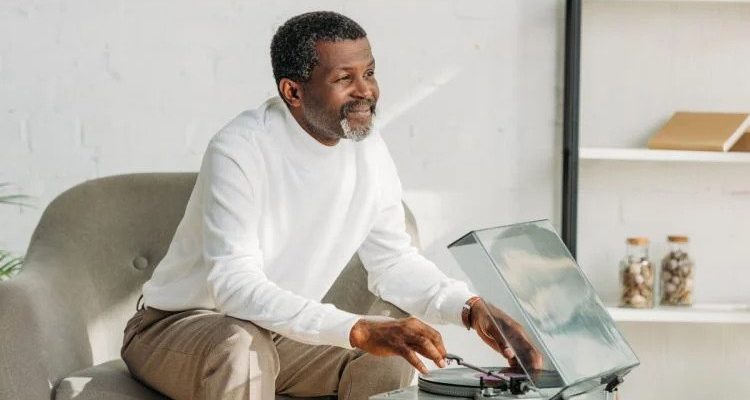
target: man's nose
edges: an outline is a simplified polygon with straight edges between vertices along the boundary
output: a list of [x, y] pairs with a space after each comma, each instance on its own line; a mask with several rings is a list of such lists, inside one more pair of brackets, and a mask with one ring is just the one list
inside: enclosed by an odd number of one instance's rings
[[353, 93], [352, 94], [355, 98], [364, 99], [372, 99], [374, 96], [374, 84], [363, 78], [360, 77], [356, 79]]

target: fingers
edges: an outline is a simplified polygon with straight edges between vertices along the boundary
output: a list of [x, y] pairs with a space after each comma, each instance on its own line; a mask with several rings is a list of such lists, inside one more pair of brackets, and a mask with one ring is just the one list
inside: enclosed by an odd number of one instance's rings
[[426, 338], [422, 338], [412, 345], [412, 349], [427, 358], [431, 360], [438, 366], [441, 368], [445, 367], [445, 359], [444, 355], [442, 355], [433, 342]]
[[513, 338], [514, 347], [517, 348], [519, 353], [514, 358], [520, 357], [524, 365], [533, 369], [539, 369], [543, 368], [543, 358], [539, 352], [523, 333], [524, 332], [520, 331], [514, 335], [514, 340]]
[[485, 339], [485, 342], [491, 346], [495, 350], [503, 355], [506, 359], [510, 360], [514, 355], [508, 344], [500, 331], [495, 324], [488, 320], [487, 324], [483, 324], [482, 331], [490, 340]]
[[441, 367], [445, 367], [445, 360], [447, 352], [443, 342], [442, 337], [438, 331], [428, 325], [424, 324], [424, 327], [428, 330], [425, 333], [426, 338], [427, 338], [434, 349], [433, 353], [434, 357], [428, 357], [437, 363], [437, 365]]
[[517, 349], [519, 354], [511, 355], [511, 357], [516, 358], [521, 357], [522, 362], [527, 368], [538, 369], [543, 368], [543, 359], [540, 353], [529, 339], [521, 325], [520, 325], [514, 321], [508, 325], [510, 340], [512, 342], [513, 348]]
[[350, 335], [350, 341], [355, 346], [369, 353], [382, 356], [393, 355], [400, 355], [422, 373], [427, 374], [428, 370], [417, 354], [421, 354], [432, 361], [441, 368], [446, 366], [446, 351], [441, 336], [437, 331], [418, 319], [414, 317], [395, 321], [379, 322], [366, 322], [355, 324]]
[[[487, 311], [485, 323], [481, 324], [487, 330], [486, 334], [495, 340], [489, 341], [485, 339], [488, 344], [503, 355], [509, 362], [511, 366], [517, 365], [520, 357], [520, 361], [528, 368], [537, 369], [543, 368], [543, 358], [539, 352], [528, 338], [522, 326], [501, 310], [491, 305], [486, 304], [482, 302], [483, 311]], [[510, 343], [507, 342], [497, 325], [501, 325]], [[517, 350], [518, 354], [513, 351], [513, 348]]]
[[422, 362], [414, 351], [410, 350], [406, 350], [400, 355], [405, 359], [421, 373], [424, 374], [428, 374], [429, 372], [425, 365]]
[[543, 357], [541, 355], [537, 349], [532, 346], [530, 353], [531, 362], [532, 368], [537, 369], [542, 369], [544, 365]]
[[446, 350], [443, 342], [442, 337], [439, 332], [431, 328], [430, 328], [434, 333], [433, 338], [432, 336], [432, 341], [435, 345], [440, 355], [440, 357], [441, 361], [445, 359], [447, 354], [447, 350]]
[[421, 321], [414, 319], [408, 322], [409, 332], [407, 343], [411, 349], [415, 351], [434, 362], [438, 367], [442, 368], [446, 366], [445, 362], [446, 352], [441, 335], [437, 331]]
[[484, 342], [494, 349], [496, 351], [501, 353], [506, 359], [510, 359], [506, 350], [508, 346], [501, 333], [498, 329], [495, 323], [496, 319], [499, 323], [502, 320], [497, 318], [502, 315], [495, 316], [494, 311], [502, 312], [498, 309], [496, 309], [491, 305], [489, 305], [483, 301], [479, 301], [474, 304], [476, 315], [476, 324], [475, 329]]
[[506, 359], [510, 360], [515, 358], [516, 356], [515, 352], [509, 347], [505, 347], [501, 352]]

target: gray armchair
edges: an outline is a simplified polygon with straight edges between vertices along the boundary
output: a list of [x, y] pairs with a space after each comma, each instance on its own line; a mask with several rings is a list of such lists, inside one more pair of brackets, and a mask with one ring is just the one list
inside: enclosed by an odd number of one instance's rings
[[[0, 283], [0, 400], [69, 399], [164, 399], [164, 397], [133, 380], [119, 354], [125, 322], [134, 314], [142, 283], [150, 277], [154, 267], [164, 255], [183, 213], [196, 178], [196, 173], [152, 173], [115, 176], [92, 180], [74, 187], [60, 195], [47, 207], [31, 239], [23, 272], [13, 279]], [[343, 309], [360, 314], [379, 314], [397, 317], [405, 315], [401, 310], [377, 298], [367, 290], [365, 270], [355, 255], [323, 299]], [[415, 244], [419, 244], [412, 214], [407, 209], [407, 224]]]

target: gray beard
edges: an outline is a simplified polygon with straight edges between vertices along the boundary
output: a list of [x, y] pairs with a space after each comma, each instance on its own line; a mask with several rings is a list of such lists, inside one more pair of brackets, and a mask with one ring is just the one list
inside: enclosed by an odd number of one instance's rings
[[340, 122], [342, 129], [343, 133], [342, 138], [349, 139], [358, 142], [366, 138], [371, 132], [373, 123], [371, 122], [365, 126], [358, 128], [352, 128], [345, 117]]

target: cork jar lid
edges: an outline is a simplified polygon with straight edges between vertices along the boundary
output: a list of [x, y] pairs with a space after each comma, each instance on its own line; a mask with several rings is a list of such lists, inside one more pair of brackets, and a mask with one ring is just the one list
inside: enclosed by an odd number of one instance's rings
[[630, 237], [626, 239], [626, 243], [632, 245], [647, 245], [649, 242], [648, 238], [644, 237]]
[[688, 237], [683, 235], [670, 235], [667, 237], [669, 242], [676, 243], [687, 243], [688, 241]]

